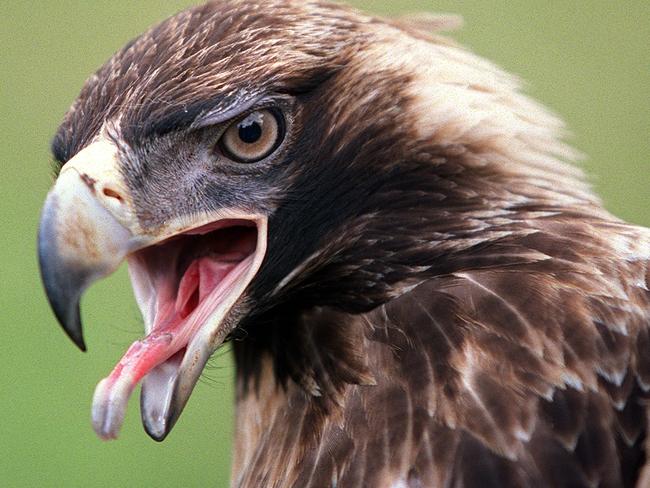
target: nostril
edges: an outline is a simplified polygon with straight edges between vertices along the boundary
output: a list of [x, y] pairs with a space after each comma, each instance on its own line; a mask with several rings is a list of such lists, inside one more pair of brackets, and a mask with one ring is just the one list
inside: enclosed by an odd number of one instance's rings
[[114, 199], [121, 203], [122, 201], [123, 203], [123, 197], [116, 191], [110, 188], [106, 187], [102, 190], [102, 192], [106, 197]]

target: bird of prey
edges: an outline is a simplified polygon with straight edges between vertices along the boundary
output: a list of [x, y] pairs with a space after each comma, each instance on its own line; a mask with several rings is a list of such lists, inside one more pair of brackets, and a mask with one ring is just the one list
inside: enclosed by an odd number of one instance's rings
[[236, 434], [231, 484], [236, 487], [590, 487], [649, 486], [647, 421], [650, 384], [650, 230], [624, 223], [606, 211], [574, 163], [577, 155], [562, 139], [563, 123], [521, 92], [516, 79], [437, 33], [422, 33], [422, 23], [378, 19], [325, 1], [222, 0], [185, 10], [133, 40], [90, 77], [56, 133], [52, 146], [61, 171], [44, 204], [39, 232], [41, 276], [54, 313], [75, 344], [84, 349], [78, 302], [84, 289], [126, 260], [146, 331], [96, 389], [92, 409], [92, 425], [102, 439], [117, 437], [131, 390], [142, 381], [141, 406], [144, 428], [155, 440], [163, 440], [178, 419], [207, 361], [219, 346], [232, 339], [236, 366]]

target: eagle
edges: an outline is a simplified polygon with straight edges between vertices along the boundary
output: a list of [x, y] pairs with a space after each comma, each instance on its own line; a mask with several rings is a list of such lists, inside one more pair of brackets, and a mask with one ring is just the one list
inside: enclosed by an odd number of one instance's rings
[[56, 318], [76, 345], [85, 351], [78, 301], [85, 289], [126, 262], [147, 335], [131, 345], [114, 369], [95, 389], [91, 424], [102, 439], [117, 438], [131, 392], [141, 382], [141, 411], [144, 428], [154, 440], [163, 441], [179, 418], [206, 363], [221, 344], [232, 343], [236, 372], [236, 425], [232, 487], [650, 487], [648, 420], [650, 391], [650, 230], [623, 222], [606, 211], [575, 162], [580, 155], [565, 142], [563, 122], [521, 92], [518, 80], [438, 33], [455, 21], [441, 18], [423, 22], [378, 18], [326, 1], [220, 0], [181, 11], [127, 44], [87, 80], [51, 142], [59, 174], [44, 203], [37, 241], [43, 285]]

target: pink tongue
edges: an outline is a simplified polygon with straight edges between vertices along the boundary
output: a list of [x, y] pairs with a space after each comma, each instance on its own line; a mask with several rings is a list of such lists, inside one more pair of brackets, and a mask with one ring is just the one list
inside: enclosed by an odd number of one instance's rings
[[[94, 394], [92, 414], [93, 427], [98, 435], [105, 439], [116, 438], [123, 420], [129, 396], [137, 384], [147, 373], [186, 346], [201, 324], [189, 316], [235, 266], [238, 262], [221, 262], [205, 257], [193, 261], [181, 279], [175, 301], [169, 300], [159, 303], [152, 331], [143, 339], [133, 343], [108, 377], [104, 379], [98, 384]], [[159, 293], [159, 299], [167, 293]]]

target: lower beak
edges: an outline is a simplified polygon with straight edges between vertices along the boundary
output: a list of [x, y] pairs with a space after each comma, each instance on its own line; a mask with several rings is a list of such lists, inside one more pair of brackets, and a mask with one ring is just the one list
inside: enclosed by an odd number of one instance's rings
[[[266, 250], [266, 219], [262, 216], [246, 214], [231, 209], [185, 219], [171, 220], [154, 232], [146, 232], [139, 226], [131, 199], [119, 171], [116, 149], [111, 143], [101, 140], [83, 150], [65, 165], [43, 208], [38, 237], [39, 263], [47, 297], [61, 326], [80, 349], [85, 350], [80, 317], [79, 302], [84, 290], [97, 280], [113, 272], [127, 258], [137, 301], [143, 314], [147, 336], [132, 345], [110, 375], [98, 384], [93, 400], [92, 419], [94, 430], [104, 439], [116, 438], [122, 424], [129, 396], [139, 381], [143, 380], [141, 408], [145, 430], [156, 440], [164, 439], [180, 415], [207, 361], [229, 332], [227, 316], [258, 270]], [[228, 248], [220, 239], [238, 241], [247, 248], [233, 258], [232, 243], [229, 252], [213, 250]], [[221, 252], [221, 259], [213, 258], [215, 253]], [[189, 257], [183, 254], [188, 248], [191, 252]]]

